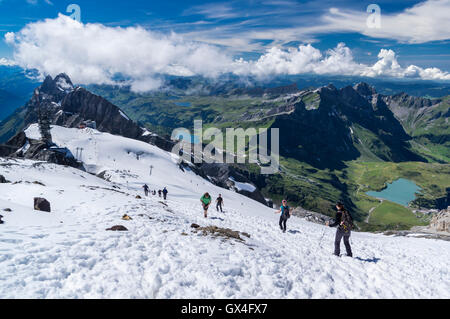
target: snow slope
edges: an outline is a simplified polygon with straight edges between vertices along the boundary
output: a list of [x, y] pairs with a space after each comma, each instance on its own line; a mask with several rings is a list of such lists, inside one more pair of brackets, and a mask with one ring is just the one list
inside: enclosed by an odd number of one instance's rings
[[[53, 140], [60, 146], [66, 146], [76, 155], [76, 148], [83, 147], [82, 158], [92, 173], [106, 172], [107, 181], [73, 168], [25, 160], [0, 160], [0, 173], [13, 183], [0, 185], [0, 212], [5, 222], [0, 228], [0, 298], [450, 298], [450, 243], [438, 240], [387, 236], [365, 233], [353, 233], [351, 239], [355, 258], [331, 256], [335, 230], [292, 217], [288, 222], [288, 233], [282, 234], [278, 227], [278, 217], [273, 210], [238, 194], [215, 186], [189, 171], [182, 172], [177, 165], [178, 157], [145, 143], [88, 129], [80, 130], [54, 126], [52, 130]], [[192, 233], [191, 223], [218, 226], [249, 233], [252, 237], [240, 242]], [[208, 220], [203, 217], [199, 199], [206, 190], [215, 198], [220, 193], [224, 196], [225, 213], [218, 213], [212, 206]], [[143, 182], [157, 190], [165, 186], [169, 189], [168, 200], [164, 202], [157, 196], [144, 197], [142, 189]], [[52, 213], [33, 211], [33, 200], [35, 196], [46, 197], [52, 204]], [[104, 230], [115, 225], [125, 225], [129, 232], [113, 232]], [[33, 124], [26, 132], [29, 137], [39, 137], [37, 127]], [[120, 219], [126, 213], [134, 219], [127, 221]], [[138, 193], [145, 198], [136, 199]], [[4, 212], [9, 207], [13, 212]]]

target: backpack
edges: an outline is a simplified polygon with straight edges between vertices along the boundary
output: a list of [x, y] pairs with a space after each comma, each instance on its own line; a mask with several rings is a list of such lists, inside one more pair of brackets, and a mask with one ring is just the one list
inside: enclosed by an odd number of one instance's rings
[[[290, 217], [290, 210], [289, 206], [281, 206], [282, 211], [282, 215], [284, 215], [288, 220]], [[286, 213], [285, 211], [286, 209]]]
[[346, 232], [347, 232], [352, 230], [354, 226], [352, 217], [348, 211], [347, 210], [343, 210], [345, 211], [342, 211], [341, 222], [340, 226], [342, 227], [340, 228]]

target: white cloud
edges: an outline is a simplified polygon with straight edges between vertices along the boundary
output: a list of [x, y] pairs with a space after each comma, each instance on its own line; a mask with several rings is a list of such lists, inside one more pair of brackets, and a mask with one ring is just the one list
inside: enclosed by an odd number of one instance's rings
[[278, 47], [269, 48], [257, 61], [248, 61], [243, 59], [235, 60], [224, 49], [211, 45], [187, 40], [176, 34], [165, 35], [147, 30], [141, 27], [114, 28], [98, 24], [83, 24], [62, 15], [55, 19], [51, 19], [29, 24], [17, 33], [6, 33], [5, 38], [6, 42], [13, 46], [15, 63], [26, 69], [37, 69], [43, 76], [48, 74], [55, 76], [62, 72], [67, 73], [76, 84], [114, 84], [115, 75], [120, 74], [129, 79], [128, 83], [134, 91], [144, 91], [156, 89], [162, 84], [161, 73], [180, 76], [201, 75], [208, 77], [216, 77], [222, 74], [229, 73], [245, 76], [267, 77], [275, 75], [308, 73], [325, 74], [359, 75], [374, 77], [382, 76], [450, 80], [449, 74], [436, 68], [422, 68], [412, 65], [404, 68], [399, 65], [394, 50], [381, 50], [378, 56], [378, 61], [373, 65], [367, 65], [356, 62], [350, 49], [341, 43], [335, 48], [322, 53], [311, 45], [301, 45], [297, 48], [282, 49]]
[[398, 13], [385, 13], [381, 4], [381, 23], [380, 28], [371, 28], [367, 26], [367, 20], [369, 13], [365, 14], [360, 11], [348, 10], [344, 10], [333, 8], [329, 10], [329, 13], [322, 16], [322, 20], [323, 24], [321, 32], [358, 32], [367, 36], [376, 38], [391, 39], [407, 43], [424, 43], [432, 41], [446, 40], [450, 38], [450, 21], [449, 17], [450, 7], [450, 0], [427, 0], [419, 3]]
[[395, 52], [391, 50], [382, 49], [378, 55], [378, 61], [372, 65], [368, 65], [357, 63], [354, 59], [351, 50], [343, 43], [339, 43], [335, 49], [329, 50], [323, 56], [321, 52], [310, 45], [301, 45], [296, 49], [292, 48], [287, 50], [283, 50], [274, 47], [270, 49], [256, 61], [246, 61], [241, 59], [235, 62], [233, 72], [240, 75], [253, 75], [259, 77], [266, 77], [274, 75], [311, 73], [322, 74], [359, 75], [359, 76], [376, 77], [414, 78], [432, 80], [450, 80], [450, 74], [437, 68], [423, 68], [413, 65], [402, 68], [398, 62]]
[[14, 66], [17, 64], [13, 61], [5, 58], [0, 58], [0, 66]]
[[145, 89], [144, 83], [149, 83], [149, 88], [154, 88], [155, 82], [150, 80], [156, 74], [186, 75], [199, 74], [212, 77], [216, 76], [226, 71], [225, 67], [232, 62], [231, 58], [223, 54], [219, 48], [209, 45], [185, 41], [175, 34], [165, 35], [155, 33], [139, 27], [117, 28], [109, 27], [99, 24], [83, 24], [73, 20], [66, 16], [60, 14], [58, 18], [29, 24], [17, 33], [6, 33], [5, 41], [14, 47], [14, 58], [19, 65], [25, 68], [38, 70], [43, 74], [55, 75], [63, 71], [70, 75], [75, 82], [87, 84], [94, 83], [113, 83], [112, 79], [115, 75], [120, 74], [132, 79], [133, 84], [141, 90]]

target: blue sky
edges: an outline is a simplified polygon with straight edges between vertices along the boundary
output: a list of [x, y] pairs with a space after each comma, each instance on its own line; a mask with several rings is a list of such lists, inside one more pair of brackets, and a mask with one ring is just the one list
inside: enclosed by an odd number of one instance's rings
[[[414, 65], [423, 68], [437, 67], [444, 72], [450, 72], [450, 37], [446, 31], [447, 23], [438, 21], [439, 17], [450, 16], [450, 1], [444, 0], [412, 1], [342, 1], [338, 0], [310, 1], [279, 0], [209, 1], [178, 0], [156, 1], [135, 0], [131, 1], [81, 0], [64, 1], [54, 0], [0, 0], [0, 57], [13, 58], [13, 46], [4, 41], [5, 34], [9, 32], [17, 33], [28, 24], [45, 19], [56, 19], [59, 13], [66, 14], [67, 5], [74, 3], [81, 7], [81, 23], [98, 23], [108, 27], [130, 27], [141, 26], [148, 30], [168, 35], [173, 32], [187, 40], [214, 45], [226, 51], [235, 58], [242, 57], [246, 60], [253, 60], [258, 58], [273, 46], [286, 48], [309, 44], [323, 53], [343, 42], [350, 49], [354, 59], [360, 63], [373, 64], [377, 62], [377, 56], [381, 49], [394, 50], [399, 63], [403, 66]], [[381, 21], [383, 28], [379, 30], [368, 30], [364, 24], [369, 14], [365, 11], [370, 3], [376, 3], [381, 9]], [[415, 28], [415, 21], [422, 21], [422, 26]], [[427, 21], [437, 24], [438, 28], [427, 25]], [[407, 16], [412, 7], [415, 15]], [[417, 9], [422, 3], [426, 5]]]

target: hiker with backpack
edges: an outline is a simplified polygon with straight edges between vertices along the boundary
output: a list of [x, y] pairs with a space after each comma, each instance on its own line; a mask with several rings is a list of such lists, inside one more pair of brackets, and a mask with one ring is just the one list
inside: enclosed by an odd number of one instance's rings
[[224, 213], [223, 212], [222, 208], [223, 202], [224, 202], [221, 194], [219, 194], [218, 198], [216, 200], [216, 208], [218, 212], [220, 207], [220, 212]]
[[286, 223], [287, 221], [290, 217], [290, 208], [287, 204], [287, 200], [282, 200], [282, 204], [279, 210], [274, 213], [276, 214], [281, 213], [280, 217], [279, 224], [280, 227], [284, 234], [286, 231]]
[[203, 210], [204, 208], [204, 217], [207, 218], [207, 212], [212, 199], [208, 192], [206, 192], [201, 198], [200, 200], [202, 204]]
[[161, 199], [162, 190], [161, 192], [161, 190], [158, 190], [158, 194]]
[[147, 198], [149, 191], [149, 186], [146, 184], [145, 183], [143, 187], [145, 195]]
[[333, 227], [337, 227], [336, 235], [335, 240], [335, 246], [334, 255], [340, 256], [340, 247], [341, 239], [344, 238], [344, 243], [346, 248], [347, 256], [352, 257], [352, 252], [349, 239], [351, 234], [351, 231], [353, 227], [353, 219], [351, 215], [341, 202], [337, 202], [336, 207], [337, 211], [336, 215], [335, 222], [331, 224], [327, 221], [325, 226]]
[[168, 190], [167, 191], [166, 187], [164, 187], [163, 192], [162, 190], [164, 200], [168, 199], [167, 198]]

